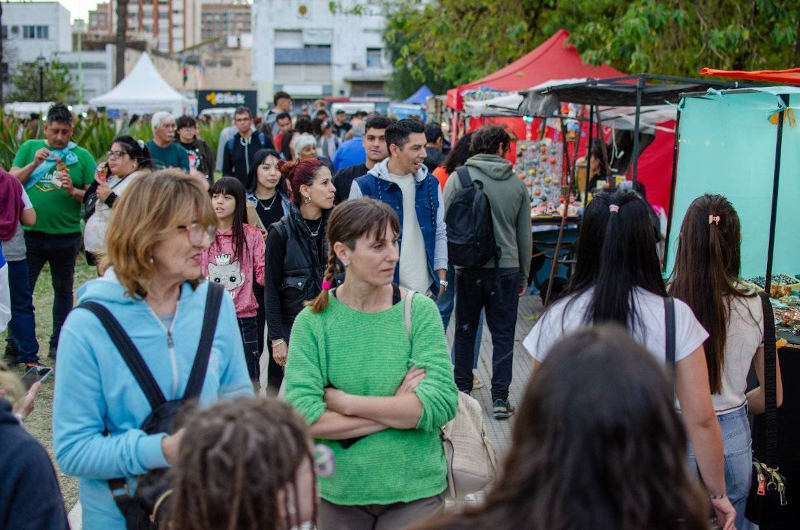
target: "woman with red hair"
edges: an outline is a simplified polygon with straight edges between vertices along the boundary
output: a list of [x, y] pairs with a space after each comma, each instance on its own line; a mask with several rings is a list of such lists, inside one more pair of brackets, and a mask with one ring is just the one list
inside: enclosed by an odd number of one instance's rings
[[278, 365], [285, 366], [288, 352], [288, 342], [294, 319], [304, 306], [304, 302], [315, 298], [320, 291], [328, 253], [325, 237], [326, 220], [333, 205], [335, 191], [330, 170], [317, 158], [288, 162], [281, 162], [278, 167], [291, 188], [291, 210], [278, 222], [273, 224], [266, 241], [266, 266], [265, 301], [268, 338], [271, 345], [273, 358]]

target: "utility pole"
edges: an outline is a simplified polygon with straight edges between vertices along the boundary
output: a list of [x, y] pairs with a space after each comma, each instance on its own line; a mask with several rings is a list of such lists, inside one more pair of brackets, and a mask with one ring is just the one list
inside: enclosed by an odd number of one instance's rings
[[117, 26], [115, 43], [116, 49], [116, 58], [115, 62], [116, 66], [115, 81], [115, 85], [121, 82], [125, 76], [125, 53], [128, 9], [128, 0], [116, 0], [116, 4]]

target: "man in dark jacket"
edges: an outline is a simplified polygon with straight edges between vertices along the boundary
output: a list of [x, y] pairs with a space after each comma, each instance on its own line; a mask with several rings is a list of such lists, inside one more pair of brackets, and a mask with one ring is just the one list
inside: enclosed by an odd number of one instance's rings
[[429, 123], [425, 125], [426, 147], [425, 147], [427, 155], [424, 163], [431, 173], [439, 166], [444, 164], [444, 156], [442, 150], [444, 137], [441, 127], [435, 123]]
[[198, 137], [198, 129], [196, 120], [192, 117], [188, 115], [183, 115], [176, 119], [176, 132], [178, 139], [180, 145], [186, 150], [189, 157], [190, 169], [190, 173], [196, 171], [208, 181], [210, 187], [214, 181], [214, 156], [208, 144]]
[[385, 138], [385, 130], [394, 120], [384, 116], [376, 115], [367, 120], [365, 126], [366, 130], [362, 140], [364, 149], [366, 153], [366, 163], [353, 165], [340, 170], [333, 176], [333, 183], [336, 188], [335, 197], [335, 205], [348, 199], [352, 183], [355, 179], [364, 175], [376, 165], [389, 156]]
[[[491, 388], [494, 418], [499, 419], [509, 418], [514, 410], [507, 399], [512, 376], [513, 351], [518, 299], [524, 292], [529, 274], [532, 244], [530, 218], [530, 202], [527, 189], [522, 181], [514, 176], [511, 164], [504, 157], [510, 146], [510, 137], [502, 126], [486, 126], [473, 133], [470, 149], [472, 155], [465, 163], [472, 181], [480, 181], [490, 206], [494, 237], [500, 252], [498, 261], [491, 260], [479, 268], [456, 267], [455, 309], [457, 331], [454, 346], [454, 377], [460, 391], [471, 392], [473, 382], [473, 348], [481, 311], [485, 309], [486, 321], [492, 336], [493, 350], [492, 383]], [[447, 181], [444, 191], [445, 212], [449, 209], [458, 191], [462, 189], [460, 178], [454, 173]]]
[[225, 145], [223, 156], [223, 176], [232, 176], [238, 179], [246, 186], [249, 172], [256, 152], [264, 148], [274, 149], [272, 142], [263, 132], [254, 132], [252, 126], [252, 118], [249, 108], [240, 105], [234, 113], [234, 124], [238, 131]]

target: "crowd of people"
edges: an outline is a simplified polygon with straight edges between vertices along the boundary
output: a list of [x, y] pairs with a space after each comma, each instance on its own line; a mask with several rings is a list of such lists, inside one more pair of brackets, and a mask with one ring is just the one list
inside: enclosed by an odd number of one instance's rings
[[[0, 261], [1, 305], [9, 305], [6, 362], [41, 370], [32, 291], [47, 262], [54, 292], [49, 356], [56, 368], [53, 410], [53, 449], [60, 471], [79, 478], [83, 529], [148, 527], [201, 529], [292, 528], [310, 522], [323, 529], [398, 528], [708, 528], [713, 518], [722, 529], [745, 528], [744, 505], [751, 482], [749, 413], [764, 411], [764, 318], [758, 296], [740, 282], [740, 225], [735, 209], [723, 196], [706, 195], [693, 202], [682, 224], [675, 268], [667, 283], [662, 278], [652, 208], [642, 195], [630, 189], [596, 193], [582, 215], [575, 269], [568, 289], [545, 310], [523, 342], [534, 369], [521, 403], [509, 401], [519, 298], [528, 291], [532, 245], [529, 192], [505, 157], [513, 141], [502, 126], [485, 126], [461, 138], [446, 155], [440, 126], [376, 115], [331, 116], [324, 107], [294, 118], [290, 94], [278, 92], [265, 119], [256, 121], [247, 106], [235, 109], [233, 125], [221, 133], [217, 155], [198, 137], [195, 118], [160, 112], [152, 116], [153, 139], [147, 142], [122, 134], [99, 162], [72, 140], [72, 116], [66, 106], [54, 104], [43, 123], [44, 139], [24, 142], [7, 172], [0, 170]], [[66, 514], [49, 456], [22, 427], [41, 383], [25, 391], [11, 371], [0, 365], [0, 447], [5, 455], [0, 469], [0, 527], [67, 528]], [[516, 416], [511, 447], [483, 501], [462, 510], [444, 510], [449, 476], [439, 430], [457, 415], [460, 396], [481, 387], [475, 371], [484, 319], [491, 335], [491, 414], [497, 422]], [[469, 244], [486, 260], [464, 254], [464, 201], [485, 205], [489, 236]], [[73, 277], [81, 248], [99, 276], [80, 287], [73, 309]], [[762, 386], [747, 392], [746, 377], [752, 365]], [[449, 349], [445, 333], [455, 311], [454, 339]]]

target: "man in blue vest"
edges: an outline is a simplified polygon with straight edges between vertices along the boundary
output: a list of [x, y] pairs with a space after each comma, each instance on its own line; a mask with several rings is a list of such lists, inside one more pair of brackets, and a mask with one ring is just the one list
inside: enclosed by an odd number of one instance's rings
[[375, 166], [365, 175], [356, 179], [352, 184], [349, 199], [368, 196], [385, 202], [397, 212], [401, 224], [400, 255], [399, 265], [395, 273], [395, 281], [406, 288], [430, 295], [438, 299], [448, 287], [445, 277], [448, 263], [446, 230], [442, 195], [437, 179], [430, 175], [423, 163], [426, 157], [426, 141], [424, 124], [412, 119], [404, 119], [386, 126], [385, 135], [390, 157]]

